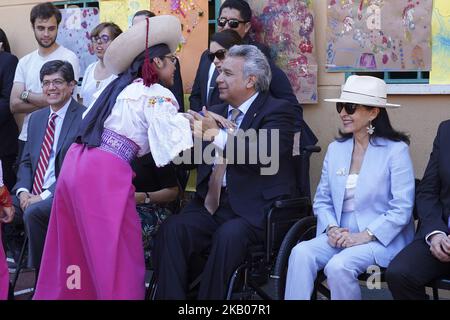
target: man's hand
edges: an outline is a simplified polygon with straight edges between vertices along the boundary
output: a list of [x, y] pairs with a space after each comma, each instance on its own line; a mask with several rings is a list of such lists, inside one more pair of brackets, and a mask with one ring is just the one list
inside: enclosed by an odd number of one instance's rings
[[192, 116], [189, 119], [191, 127], [194, 137], [196, 137], [206, 141], [212, 141], [219, 132], [220, 128], [214, 117], [207, 111], [205, 107], [203, 107], [203, 117], [201, 114], [191, 110], [188, 111], [188, 114]]
[[24, 192], [20, 192], [19, 196], [20, 206], [23, 211], [26, 209], [26, 205], [28, 201], [28, 200], [32, 195], [30, 193], [23, 191]]
[[450, 236], [445, 236], [447, 235], [439, 233], [432, 236], [431, 239], [430, 252], [431, 250], [432, 255], [442, 262], [450, 262]]
[[3, 207], [0, 217], [0, 222], [5, 223], [11, 223], [14, 217], [15, 210], [13, 206], [9, 207]]
[[43, 200], [40, 195], [33, 195], [27, 192], [21, 192], [19, 196], [21, 209], [24, 211], [32, 204], [39, 202]]

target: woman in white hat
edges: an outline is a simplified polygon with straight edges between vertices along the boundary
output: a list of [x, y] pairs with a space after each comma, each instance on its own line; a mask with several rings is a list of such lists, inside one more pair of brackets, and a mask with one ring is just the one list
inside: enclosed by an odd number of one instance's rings
[[412, 214], [414, 199], [414, 174], [408, 146], [409, 141], [408, 137], [392, 128], [386, 109], [400, 106], [387, 103], [385, 81], [374, 77], [353, 75], [348, 78], [338, 99], [325, 99], [336, 104], [336, 108], [342, 122], [342, 130], [338, 139], [330, 144], [324, 160], [321, 178], [315, 197], [313, 207], [317, 220], [317, 231], [316, 238], [302, 242], [295, 246], [291, 253], [289, 261], [285, 295], [285, 299], [310, 299], [318, 271], [324, 269], [332, 299], [362, 299], [357, 275], [365, 272], [369, 266], [376, 265], [386, 267], [395, 255], [413, 239], [414, 228]]
[[174, 54], [181, 36], [181, 26], [179, 20], [172, 16], [157, 16], [138, 23], [117, 37], [109, 46], [104, 57], [104, 63], [111, 71], [119, 76], [104, 89], [81, 124], [79, 137], [68, 151], [59, 176], [35, 295], [34, 299], [143, 299], [145, 292], [144, 278], [145, 270], [140, 222], [136, 210], [132, 180], [134, 175], [130, 163], [134, 158], [151, 152], [157, 166], [166, 165], [182, 151], [193, 146], [189, 121], [177, 112], [178, 104], [172, 93], [164, 87], [173, 85]]

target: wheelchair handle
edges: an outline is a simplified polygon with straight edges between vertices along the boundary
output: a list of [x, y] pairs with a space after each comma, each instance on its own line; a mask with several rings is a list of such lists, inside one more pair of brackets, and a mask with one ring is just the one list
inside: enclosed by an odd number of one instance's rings
[[321, 152], [321, 147], [316, 145], [309, 145], [302, 147], [302, 151], [310, 153], [317, 153]]

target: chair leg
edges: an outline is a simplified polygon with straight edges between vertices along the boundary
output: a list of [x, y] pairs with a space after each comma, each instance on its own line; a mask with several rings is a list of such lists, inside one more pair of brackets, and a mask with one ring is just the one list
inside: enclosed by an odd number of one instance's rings
[[439, 297], [438, 286], [434, 283], [433, 282], [432, 289], [433, 300], [439, 300]]
[[28, 241], [29, 241], [27, 234], [25, 232], [25, 236], [23, 245], [21, 249], [20, 255], [18, 260], [16, 263], [16, 272], [15, 272], [12, 284], [12, 289], [14, 293], [15, 288], [20, 272], [22, 268], [23, 261], [25, 254], [26, 249], [28, 245]]

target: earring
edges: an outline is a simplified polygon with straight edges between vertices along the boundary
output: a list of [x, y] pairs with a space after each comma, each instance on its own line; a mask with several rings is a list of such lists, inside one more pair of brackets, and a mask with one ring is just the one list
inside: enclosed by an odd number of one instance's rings
[[367, 128], [367, 132], [370, 136], [371, 135], [374, 133], [375, 129], [374, 125], [373, 127], [371, 121], [369, 121], [369, 126], [365, 128]]

